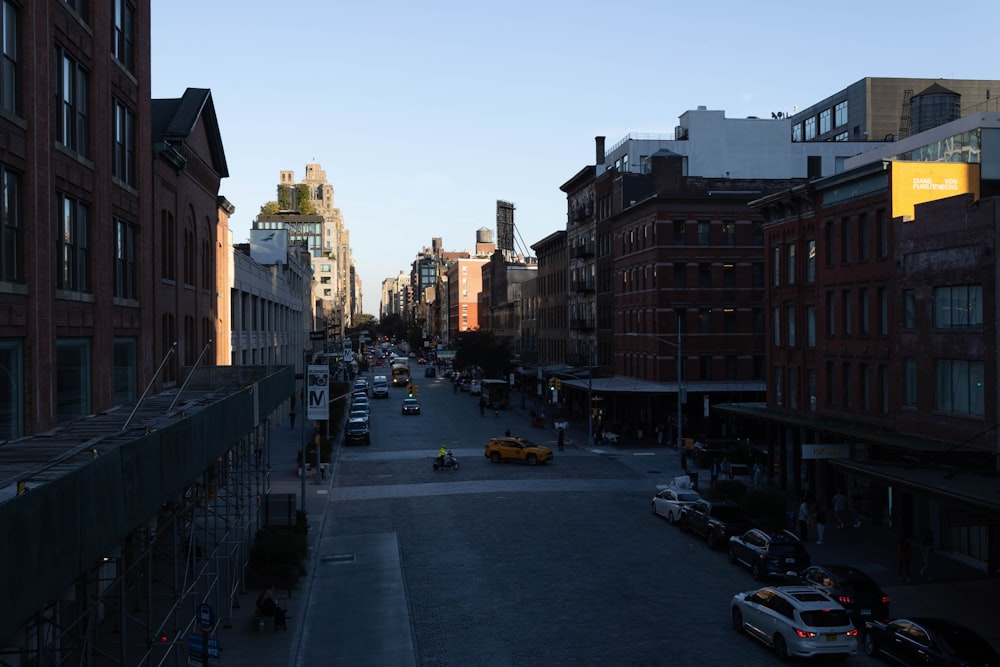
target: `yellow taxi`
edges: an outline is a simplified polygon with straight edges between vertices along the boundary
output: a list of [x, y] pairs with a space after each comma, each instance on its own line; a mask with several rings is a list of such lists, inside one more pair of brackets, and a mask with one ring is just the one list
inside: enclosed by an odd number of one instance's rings
[[499, 463], [503, 461], [521, 461], [533, 466], [541, 463], [545, 463], [553, 459], [552, 449], [546, 446], [536, 444], [522, 437], [496, 437], [486, 442], [484, 455], [494, 463]]

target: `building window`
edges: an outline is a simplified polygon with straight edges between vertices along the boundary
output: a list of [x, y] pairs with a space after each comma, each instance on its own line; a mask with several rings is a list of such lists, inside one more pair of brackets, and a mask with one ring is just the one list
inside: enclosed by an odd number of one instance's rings
[[88, 208], [85, 204], [60, 193], [57, 197], [56, 208], [58, 217], [57, 242], [57, 289], [80, 292], [89, 291]]
[[56, 138], [59, 143], [82, 156], [88, 156], [87, 110], [88, 88], [87, 73], [77, 61], [59, 46], [56, 46], [55, 60], [57, 64], [56, 79], [56, 98], [58, 102], [56, 110]]
[[751, 267], [751, 287], [756, 288], [763, 288], [765, 280], [764, 275], [764, 262], [752, 262]]
[[136, 283], [135, 254], [135, 226], [117, 217], [114, 218], [115, 236], [114, 281], [114, 296], [119, 298], [132, 299], [138, 299]]
[[88, 0], [64, 0], [65, 4], [72, 9], [82, 18], [86, 19], [88, 15]]
[[794, 409], [799, 409], [799, 404], [798, 398], [799, 394], [799, 369], [795, 366], [790, 366], [788, 370], [788, 394], [789, 408]]
[[804, 124], [804, 135], [805, 141], [809, 141], [815, 138], [817, 134], [817, 120], [815, 116], [805, 119]]
[[835, 390], [834, 365], [833, 361], [828, 361], [825, 368], [826, 372], [825, 377], [826, 393], [825, 398], [827, 406], [833, 406], [834, 402]]
[[852, 332], [852, 317], [850, 293], [849, 289], [842, 292], [843, 331], [844, 336], [850, 336]]
[[833, 266], [835, 259], [834, 227], [832, 221], [828, 221], [824, 223], [825, 241], [825, 260], [827, 266]]
[[114, 132], [113, 155], [113, 176], [129, 186], [136, 186], [135, 163], [135, 116], [123, 103], [116, 99], [114, 103]]
[[787, 273], [786, 280], [788, 285], [794, 285], [796, 282], [796, 246], [790, 243], [787, 247]]
[[834, 110], [834, 126], [839, 128], [847, 124], [848, 120], [848, 101], [842, 101], [835, 105]]
[[916, 359], [912, 358], [906, 358], [903, 360], [904, 382], [904, 388], [903, 405], [907, 407], [916, 407], [917, 399], [917, 376]]
[[751, 227], [752, 228], [751, 235], [751, 245], [756, 246], [763, 246], [764, 237], [763, 228], [763, 221], [753, 221]]
[[711, 263], [699, 263], [699, 287], [704, 288], [712, 288], [712, 278]]
[[781, 343], [781, 326], [780, 309], [775, 305], [772, 309], [772, 323], [773, 343], [774, 347], [780, 347]]
[[724, 280], [723, 284], [726, 289], [735, 289], [737, 286], [737, 282], [735, 265], [731, 263], [723, 263], [723, 276]]
[[700, 379], [705, 380], [712, 380], [712, 356], [701, 356], [699, 359]]
[[783, 406], [783, 378], [782, 367], [776, 365], [772, 367], [772, 378], [775, 389], [775, 402], [777, 406]]
[[983, 390], [984, 372], [984, 363], [980, 361], [954, 360], [935, 360], [936, 378], [936, 410], [954, 414], [984, 416], [984, 394]]
[[808, 408], [809, 412], [815, 412], [817, 409], [816, 382], [816, 373], [814, 369], [807, 369], [806, 374], [806, 387], [809, 401]]
[[904, 308], [903, 325], [904, 329], [912, 329], [916, 328], [916, 305], [915, 290], [908, 289], [903, 291]]
[[819, 113], [819, 134], [826, 134], [832, 130], [832, 109], [825, 109]]
[[160, 244], [162, 278], [166, 280], [176, 280], [176, 227], [173, 215], [164, 209], [161, 213]]
[[888, 224], [885, 210], [877, 210], [876, 215], [877, 241], [877, 255], [879, 259], [885, 259], [888, 255]]
[[763, 334], [765, 331], [765, 323], [764, 308], [751, 308], [752, 328], [753, 333], [758, 334]]
[[20, 178], [18, 174], [7, 169], [4, 165], [0, 164], [0, 280], [7, 282], [21, 282], [23, 278], [23, 253], [24, 235], [21, 217], [21, 199]]
[[687, 288], [686, 273], [686, 266], [683, 262], [674, 263], [673, 272], [673, 284], [675, 288]]
[[710, 222], [706, 220], [699, 220], [697, 224], [698, 242], [699, 245], [710, 245]]
[[724, 243], [729, 246], [735, 245], [735, 233], [736, 229], [735, 222], [731, 220], [725, 220], [722, 224], [722, 228], [724, 240]]
[[56, 418], [59, 423], [64, 423], [91, 414], [91, 354], [90, 341], [86, 339], [59, 339], [56, 344]]
[[809, 305], [806, 307], [807, 323], [807, 347], [812, 348], [816, 348], [816, 334], [815, 311], [815, 305]]
[[0, 440], [7, 441], [17, 439], [23, 435], [23, 410], [24, 383], [22, 366], [23, 354], [23, 343], [19, 340], [7, 339], [0, 341], [0, 369], [4, 370], [5, 381], [0, 382]]
[[842, 399], [841, 406], [847, 408], [852, 407], [852, 386], [851, 367], [850, 363], [845, 362], [841, 364]]
[[879, 287], [878, 290], [879, 312], [879, 335], [884, 336], [888, 334], [888, 293], [886, 287]]
[[137, 396], [137, 343], [135, 338], [115, 338], [114, 343], [114, 387], [115, 403], [120, 405], [135, 400]]
[[889, 376], [887, 367], [884, 365], [878, 365], [878, 376], [880, 396], [880, 412], [883, 414], [888, 414], [889, 410]]
[[114, 0], [114, 32], [113, 55], [129, 72], [134, 71], [134, 10], [129, 0]]
[[836, 320], [836, 308], [834, 292], [829, 290], [826, 294], [826, 301], [827, 321], [826, 332], [827, 336], [834, 336], [836, 333], [836, 328], [835, 324]]
[[934, 289], [935, 327], [940, 328], [962, 328], [979, 327], [983, 326], [982, 285], [960, 285], [948, 287], [938, 287]]
[[852, 252], [851, 224], [849, 218], [845, 217], [841, 219], [841, 261], [846, 264], [853, 261]]
[[797, 123], [792, 126], [792, 142], [799, 142], [803, 141], [803, 127], [801, 123]]
[[736, 311], [732, 308], [723, 308], [724, 318], [724, 329], [725, 333], [737, 333]]
[[781, 248], [777, 244], [772, 250], [772, 286], [780, 286]]
[[685, 232], [686, 220], [673, 220], [673, 245], [685, 245]]
[[861, 213], [858, 218], [858, 239], [859, 261], [866, 262], [869, 260], [869, 227], [866, 213]]
[[866, 337], [870, 331], [869, 304], [868, 292], [867, 288], [859, 288], [858, 296], [859, 318], [859, 334]]
[[845, 142], [849, 140], [848, 132], [844, 131], [835, 135], [833, 140], [840, 142]]
[[709, 308], [699, 309], [699, 325], [701, 333], [712, 333], [712, 322], [711, 318], [712, 314], [712, 309]]
[[807, 243], [807, 276], [806, 274], [807, 283], [814, 284], [816, 279], [816, 244], [815, 240], [809, 240]]
[[2, 49], [0, 64], [0, 108], [16, 116], [20, 111], [21, 83], [20, 81], [21, 69], [19, 62], [19, 38], [20, 30], [18, 20], [18, 8], [8, 0], [3, 0], [0, 4], [0, 45]]
[[796, 332], [795, 319], [796, 311], [795, 306], [787, 306], [786, 310], [787, 334], [788, 346], [792, 348], [796, 346]]

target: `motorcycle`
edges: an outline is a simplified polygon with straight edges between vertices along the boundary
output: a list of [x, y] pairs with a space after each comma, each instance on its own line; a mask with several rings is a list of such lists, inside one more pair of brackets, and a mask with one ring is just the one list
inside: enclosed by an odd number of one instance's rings
[[460, 467], [459, 463], [452, 453], [449, 451], [444, 457], [435, 457], [433, 464], [433, 469], [436, 470], [443, 468], [448, 468], [456, 470]]

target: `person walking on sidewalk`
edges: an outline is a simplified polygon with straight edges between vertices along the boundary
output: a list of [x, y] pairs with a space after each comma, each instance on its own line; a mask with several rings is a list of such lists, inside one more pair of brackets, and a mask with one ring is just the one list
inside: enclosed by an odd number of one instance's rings
[[930, 575], [928, 574], [930, 566], [930, 558], [934, 543], [933, 533], [928, 529], [924, 534], [920, 542], [922, 557], [922, 566], [920, 572], [920, 576], [925, 576], [930, 580]]
[[718, 479], [720, 467], [718, 459], [717, 458], [712, 461], [710, 469], [710, 486], [714, 487]]
[[911, 579], [911, 566], [912, 550], [909, 538], [905, 535], [901, 536], [898, 544], [897, 553], [898, 566], [897, 573], [898, 580], [902, 582], [904, 575], [906, 583], [910, 583]]
[[560, 428], [558, 431], [558, 436], [557, 445], [559, 451], [564, 451], [565, 442], [564, 437], [564, 429]]
[[797, 518], [799, 529], [799, 536], [802, 542], [806, 542], [808, 539], [808, 527], [810, 515], [807, 499], [803, 497], [798, 509]]
[[821, 546], [824, 542], [824, 538], [826, 523], [826, 517], [825, 510], [822, 505], [823, 504], [817, 502], [814, 511], [814, 516], [816, 527], [817, 539], [816, 544]]

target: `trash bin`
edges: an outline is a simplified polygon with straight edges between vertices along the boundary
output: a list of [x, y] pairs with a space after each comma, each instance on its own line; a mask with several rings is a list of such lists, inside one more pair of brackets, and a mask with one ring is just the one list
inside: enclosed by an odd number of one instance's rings
[[691, 488], [695, 491], [699, 490], [698, 489], [698, 472], [688, 472], [687, 475], [690, 481]]

